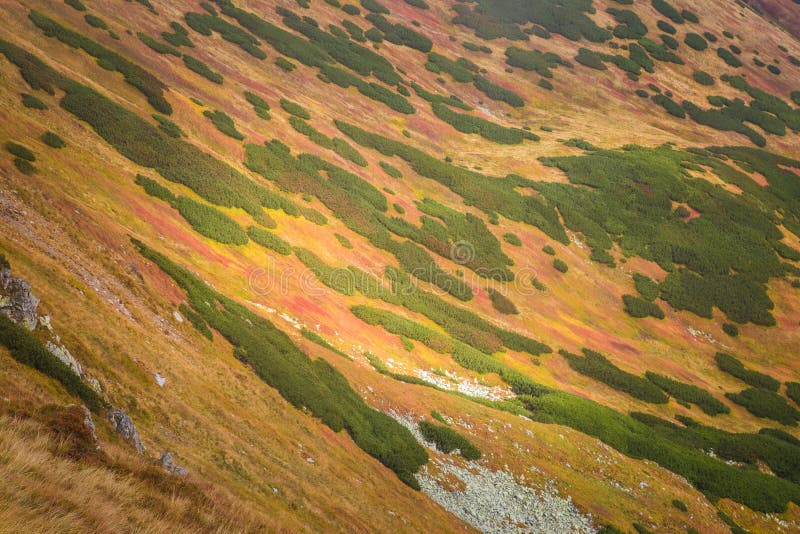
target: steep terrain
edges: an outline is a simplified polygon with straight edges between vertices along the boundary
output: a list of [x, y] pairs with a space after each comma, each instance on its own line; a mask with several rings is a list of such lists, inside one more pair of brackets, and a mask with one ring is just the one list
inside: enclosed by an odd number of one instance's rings
[[795, 3], [655, 0], [380, 0], [48, 1], [0, 2], [0, 114], [3, 149], [0, 170], [0, 531], [281, 531], [788, 532], [800, 530], [800, 291], [800, 50]]

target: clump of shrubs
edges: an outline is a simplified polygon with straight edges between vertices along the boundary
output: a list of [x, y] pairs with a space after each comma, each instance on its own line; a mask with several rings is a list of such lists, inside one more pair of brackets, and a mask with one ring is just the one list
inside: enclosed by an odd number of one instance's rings
[[715, 360], [719, 369], [741, 380], [754, 388], [764, 389], [769, 391], [776, 392], [780, 386], [780, 382], [773, 378], [765, 374], [752, 370], [748, 369], [734, 356], [721, 352], [716, 354]]
[[518, 314], [519, 312], [517, 308], [510, 299], [499, 291], [493, 288], [488, 288], [487, 290], [492, 304], [495, 309], [502, 314], [511, 315]]
[[41, 140], [50, 147], [58, 149], [66, 147], [66, 142], [59, 136], [53, 132], [49, 131], [41, 135]]
[[664, 404], [668, 402], [668, 398], [661, 389], [648, 380], [622, 370], [616, 366], [602, 355], [589, 349], [583, 348], [584, 357], [562, 350], [558, 352], [564, 357], [572, 368], [580, 373], [602, 382], [613, 388], [627, 393], [634, 397], [647, 402], [659, 404]]
[[426, 441], [433, 442], [438, 450], [447, 454], [457, 450], [461, 456], [468, 460], [477, 460], [481, 458], [482, 454], [480, 450], [466, 438], [454, 430], [446, 426], [436, 425], [426, 421], [419, 422], [419, 429]]
[[795, 426], [800, 418], [800, 412], [789, 404], [785, 399], [773, 391], [754, 387], [755, 388], [749, 388], [738, 393], [727, 393], [726, 396], [732, 401], [745, 407], [749, 412], [758, 417], [768, 418], [779, 422], [784, 425]]

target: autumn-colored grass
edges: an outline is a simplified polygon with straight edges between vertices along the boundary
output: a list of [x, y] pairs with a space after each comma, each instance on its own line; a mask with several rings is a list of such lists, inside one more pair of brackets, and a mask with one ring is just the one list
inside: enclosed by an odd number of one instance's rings
[[[404, 384], [378, 374], [360, 357], [351, 363], [305, 340], [278, 313], [293, 316], [345, 352], [358, 356], [367, 350], [408, 370], [438, 368], [497, 384], [497, 376], [478, 377], [418, 343], [408, 353], [396, 336], [361, 322], [348, 311], [353, 304], [375, 304], [362, 296], [344, 297], [310, 280], [295, 257], [282, 257], [257, 246], [225, 247], [195, 234], [179, 214], [132, 183], [136, 173], [158, 176], [129, 162], [43, 93], [50, 110], [31, 112], [22, 107], [18, 94], [30, 91], [13, 66], [0, 57], [0, 119], [3, 138], [23, 142], [37, 153], [37, 175], [21, 176], [4, 154], [0, 161], [0, 246], [17, 274], [29, 280], [65, 343], [104, 387], [109, 400], [131, 413], [147, 447], [149, 459], [139, 460], [100, 423], [99, 433], [110, 465], [71, 460], [42, 420], [2, 417], [0, 429], [0, 531], [115, 531], [118, 524], [137, 525], [144, 531], [239, 531], [263, 525], [268, 531], [458, 531], [466, 527], [429, 500], [399, 483], [388, 470], [361, 452], [344, 433], [336, 434], [291, 406], [238, 362], [218, 335], [213, 344], [171, 317], [184, 295], [168, 278], [132, 250], [129, 235], [141, 239], [285, 329], [308, 354], [330, 360], [373, 407], [428, 417], [432, 408], [473, 426], [464, 432], [482, 449], [491, 468], [507, 468], [537, 485], [554, 478], [560, 490], [601, 522], [650, 524], [659, 531], [720, 531], [712, 504], [683, 480], [649, 462], [634, 461], [566, 427], [532, 423], [449, 394]], [[365, 170], [341, 159], [292, 130], [277, 103], [280, 98], [295, 100], [311, 111], [313, 125], [327, 135], [339, 135], [330, 121], [338, 117], [488, 174], [502, 176], [514, 172], [536, 180], [565, 181], [562, 172], [539, 164], [537, 157], [580, 153], [556, 140], [576, 136], [602, 147], [673, 142], [681, 146], [746, 143], [744, 138], [677, 120], [632, 95], [633, 84], [614, 70], [557, 69], [552, 93], [536, 87], [536, 74], [504, 71], [503, 52], [512, 42], [492, 40], [493, 54], [472, 57], [493, 81], [515, 89], [529, 102], [521, 111], [487, 99], [468, 84], [440, 83], [424, 67], [423, 54], [385, 42], [377, 48], [428, 90], [460, 96], [487, 118], [508, 126], [530, 125], [543, 140], [512, 147], [494, 145], [476, 136], [460, 135], [434, 117], [427, 102], [412, 96], [417, 114], [401, 117], [355, 92], [318, 81], [315, 70], [302, 66], [288, 74], [272, 64], [277, 53], [263, 45], [269, 59], [259, 63], [230, 43], [192, 33], [201, 58], [226, 77], [222, 89], [184, 69], [180, 59], [155, 54], [124, 29], [157, 35], [195, 3], [155, 1], [159, 17], [136, 4], [84, 0], [121, 35], [120, 43], [84, 24], [81, 14], [60, 3], [33, 0], [0, 4], [9, 39], [30, 49], [58, 68], [146, 117], [152, 112], [140, 94], [86, 56], [42, 35], [26, 20], [26, 6], [43, 10], [153, 70], [167, 83], [175, 120], [196, 144], [244, 172], [242, 146], [214, 129], [192, 97], [229, 114], [250, 143], [278, 137], [297, 151], [319, 155], [365, 178], [406, 209], [405, 219], [419, 224], [415, 202], [429, 196], [460, 211], [484, 216], [445, 187], [416, 175], [404, 161], [358, 147], [370, 164]], [[628, 372], [655, 371], [702, 387], [718, 397], [743, 385], [716, 369], [712, 355], [721, 348], [742, 356], [749, 366], [783, 380], [798, 380], [800, 297], [785, 281], [770, 283], [779, 329], [743, 325], [735, 340], [721, 333], [719, 312], [713, 321], [665, 308], [665, 320], [633, 320], [622, 311], [621, 295], [633, 292], [632, 273], [641, 272], [660, 280], [664, 274], [655, 264], [634, 257], [612, 269], [590, 261], [588, 247], [556, 244], [535, 228], [501, 218], [493, 233], [514, 232], [524, 246], [503, 246], [517, 272], [536, 273], [548, 292], [508, 292], [521, 314], [511, 317], [495, 313], [485, 293], [487, 281], [475, 280], [476, 297], [469, 307], [498, 324], [574, 352], [588, 345]], [[646, 411], [669, 419], [680, 413], [728, 430], [753, 432], [768, 424], [732, 404], [732, 414], [713, 418], [676, 404], [649, 406], [572, 371], [557, 353], [536, 358], [510, 351], [496, 357], [544, 384], [579, 394], [623, 411]], [[293, 245], [307, 247], [333, 266], [353, 265], [377, 274], [397, 261], [348, 229], [319, 203], [293, 195], [292, 201], [321, 210], [330, 220], [326, 228], [273, 211], [277, 233]], [[749, 11], [713, 0], [702, 0], [691, 5], [712, 32], [738, 27], [744, 53], [776, 54], [779, 42], [800, 58], [800, 45]], [[477, 40], [467, 28], [442, 24], [453, 15], [448, 2], [429, 0], [429, 12], [391, 1], [392, 21], [418, 20], [441, 54], [467, 55], [460, 42]], [[691, 82], [692, 69], [701, 68], [718, 77], [722, 63], [681, 47], [686, 66], [659, 63], [656, 75], [643, 75], [640, 85], [652, 82], [701, 103], [708, 94], [739, 95], [721, 82], [709, 89]], [[0, 397], [18, 398], [37, 406], [73, 402], [58, 386], [15, 364], [3, 354]], [[198, 494], [174, 494], [151, 482], [152, 459], [169, 449], [189, 471]], [[800, 71], [787, 66], [779, 79], [745, 61], [748, 82], [784, 96], [800, 86]], [[724, 501], [720, 507], [753, 531], [777, 529], [773, 519]], [[550, 40], [533, 39], [530, 45], [572, 59], [577, 45], [556, 35]], [[272, 121], [259, 119], [241, 95], [246, 88], [270, 101]], [[317, 1], [312, 12], [322, 27], [341, 21], [344, 12]], [[769, 138], [770, 151], [797, 156], [798, 135]], [[274, 22], [276, 0], [254, 0], [238, 3]], [[58, 133], [69, 145], [57, 152], [37, 140], [46, 129]], [[263, 292], [247, 282], [262, 271], [284, 282]], [[569, 266], [568, 274], [556, 272], [542, 247], [549, 243]], [[385, 159], [404, 173], [400, 180], [387, 176], [377, 164]], [[644, 22], [655, 32], [656, 12], [646, 5], [641, 9]], [[604, 9], [617, 3], [595, 0], [598, 21], [611, 21]], [[691, 521], [669, 504], [677, 497], [689, 505]], [[242, 210], [224, 210], [243, 225], [252, 221]], [[350, 251], [337, 244], [334, 231], [346, 236], [355, 246]], [[452, 273], [460, 266], [436, 256], [441, 267]], [[792, 504], [783, 519], [798, 521], [799, 509]], [[154, 371], [168, 377], [165, 389], [155, 385]], [[176, 193], [197, 198], [187, 188], [168, 184]], [[689, 328], [713, 335], [713, 341], [689, 333]], [[798, 247], [798, 237], [787, 232], [786, 242]], [[419, 315], [395, 310], [435, 328]]]

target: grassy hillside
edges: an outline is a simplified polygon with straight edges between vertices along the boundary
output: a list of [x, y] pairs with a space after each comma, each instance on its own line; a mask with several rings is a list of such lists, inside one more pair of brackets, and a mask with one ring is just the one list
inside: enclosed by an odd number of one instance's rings
[[[30, 334], [3, 317], [0, 415], [4, 478], [16, 482], [2, 494], [0, 522], [21, 530], [105, 529], [117, 523], [157, 530], [240, 531], [467, 531], [485, 524], [458, 511], [469, 507], [473, 480], [446, 466], [467, 467], [486, 486], [493, 471], [545, 497], [551, 487], [572, 502], [524, 500], [531, 527], [553, 531], [567, 523], [537, 523], [532, 509], [561, 506], [560, 520], [628, 530], [724, 532], [734, 524], [753, 532], [793, 531], [800, 523], [800, 488], [797, 398], [800, 304], [800, 47], [784, 2], [575, 1], [451, 0], [127, 2], [35, 0], [0, 4], [6, 30], [0, 38], [0, 169], [0, 250], [15, 276], [30, 283], [44, 321]], [[112, 406], [129, 413], [147, 450], [140, 457], [106, 421]], [[75, 403], [92, 408], [101, 450], [92, 452]], [[86, 372], [82, 379], [52, 357], [47, 342], [65, 346]], [[511, 514], [513, 503], [494, 491], [495, 509], [474, 508], [484, 516]], [[168, 473], [158, 460], [168, 450], [189, 473], [185, 478]], [[83, 499], [61, 494], [64, 487], [82, 488]]]

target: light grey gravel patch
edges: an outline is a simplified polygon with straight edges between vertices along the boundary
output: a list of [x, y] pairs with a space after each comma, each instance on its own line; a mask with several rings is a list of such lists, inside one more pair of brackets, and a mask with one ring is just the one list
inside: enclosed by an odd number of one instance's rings
[[522, 532], [545, 533], [596, 533], [591, 516], [581, 513], [573, 504], [570, 497], [562, 497], [551, 483], [540, 491], [518, 484], [511, 474], [504, 471], [493, 471], [475, 462], [467, 463], [468, 468], [463, 468], [447, 462], [433, 460], [439, 471], [456, 477], [464, 483], [466, 489], [453, 491], [442, 488], [435, 477], [430, 475], [426, 465], [416, 476], [423, 492], [450, 512], [482, 532], [489, 533], [513, 533]]
[[[511, 473], [504, 471], [494, 471], [474, 461], [460, 461], [461, 467], [448, 460], [433, 458], [430, 462], [436, 465], [437, 471], [458, 478], [466, 487], [462, 490], [449, 490], [442, 487], [431, 473], [426, 464], [416, 476], [423, 492], [451, 513], [482, 532], [492, 534], [506, 534], [524, 532], [549, 534], [554, 533], [597, 533], [591, 515], [582, 513], [577, 509], [569, 496], [562, 497], [552, 481], [539, 490], [520, 484]], [[388, 414], [409, 430], [418, 441], [429, 448], [434, 448], [432, 444], [426, 442], [419, 431], [414, 416], [389, 410]]]

